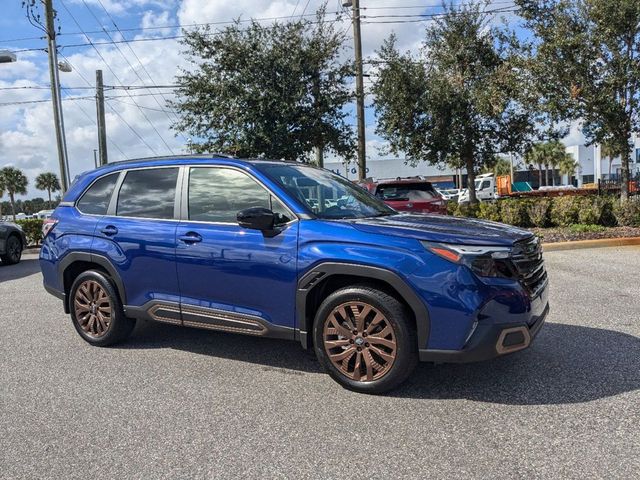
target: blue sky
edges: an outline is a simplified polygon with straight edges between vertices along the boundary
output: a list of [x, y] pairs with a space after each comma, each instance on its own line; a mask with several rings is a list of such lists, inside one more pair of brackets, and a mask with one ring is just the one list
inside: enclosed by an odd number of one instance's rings
[[[180, 35], [180, 28], [153, 28], [207, 22], [224, 22], [239, 18], [269, 18], [313, 13], [322, 4], [321, 0], [156, 0], [54, 0], [62, 33], [58, 38], [60, 60], [68, 60], [73, 68], [72, 73], [60, 73], [62, 87], [82, 87], [63, 91], [63, 97], [91, 97], [97, 68], [103, 69], [105, 85], [171, 85], [180, 67], [187, 66], [176, 39], [157, 41], [148, 39]], [[27, 37], [39, 37], [43, 33], [28, 22], [20, 0], [3, 0], [4, 11], [0, 19], [0, 49], [17, 50], [18, 63], [0, 65], [0, 167], [11, 164], [25, 170], [32, 186], [34, 177], [42, 171], [58, 171], [51, 107], [49, 102], [6, 105], [1, 104], [49, 100], [49, 91], [45, 88], [13, 89], [18, 86], [45, 87], [49, 85], [46, 54], [43, 50], [19, 51], [26, 49], [44, 49], [44, 39], [18, 40]], [[113, 160], [158, 154], [185, 152], [186, 136], [177, 136], [169, 127], [175, 115], [166, 109], [165, 100], [171, 98], [171, 90], [119, 90], [107, 93], [107, 128], [109, 157]], [[367, 23], [398, 18], [389, 16], [439, 12], [440, 0], [361, 0], [364, 15], [362, 30], [365, 57], [371, 57], [384, 38], [395, 31], [401, 49], [417, 51], [424, 34], [425, 23]], [[71, 177], [93, 167], [93, 149], [97, 148], [95, 120], [95, 101], [91, 98], [63, 101]], [[368, 158], [380, 158], [379, 149], [385, 144], [374, 134], [375, 122], [372, 108], [368, 108], [366, 117]], [[143, 40], [134, 43], [96, 46], [98, 53], [91, 46], [73, 47], [67, 45], [87, 43], [76, 22], [95, 44], [111, 40], [101, 29], [114, 30], [114, 21], [121, 32], [109, 33], [114, 40]], [[327, 11], [336, 13], [342, 9], [339, 0], [328, 0]], [[344, 14], [337, 27], [350, 31], [350, 19]], [[504, 0], [495, 0], [495, 8], [512, 4]], [[43, 195], [31, 186], [27, 197]], [[344, 54], [352, 55], [351, 44]], [[349, 109], [354, 124], [353, 109]], [[510, 17], [513, 24], [518, 17]]]

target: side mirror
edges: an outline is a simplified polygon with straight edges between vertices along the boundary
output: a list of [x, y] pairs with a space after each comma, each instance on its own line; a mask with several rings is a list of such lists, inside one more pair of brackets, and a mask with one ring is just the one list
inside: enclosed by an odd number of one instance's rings
[[272, 231], [274, 228], [275, 217], [272, 211], [263, 207], [252, 207], [243, 210], [237, 213], [237, 221], [240, 226], [244, 228], [266, 231]]

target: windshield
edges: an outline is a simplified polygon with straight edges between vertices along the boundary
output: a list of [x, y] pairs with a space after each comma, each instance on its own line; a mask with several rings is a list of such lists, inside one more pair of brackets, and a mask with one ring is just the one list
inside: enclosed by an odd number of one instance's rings
[[389, 201], [428, 201], [438, 197], [430, 183], [422, 183], [410, 183], [388, 184], [382, 184], [378, 186], [376, 194], [384, 200]]
[[329, 219], [363, 218], [394, 214], [396, 212], [381, 201], [359, 187], [345, 179], [324, 169], [304, 165], [256, 163], [257, 168], [276, 182], [311, 211], [320, 218]]

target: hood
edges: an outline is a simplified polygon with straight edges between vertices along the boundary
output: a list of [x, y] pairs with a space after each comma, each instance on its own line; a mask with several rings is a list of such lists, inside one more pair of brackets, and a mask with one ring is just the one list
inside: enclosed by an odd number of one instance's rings
[[531, 232], [515, 227], [499, 223], [483, 220], [442, 215], [431, 215], [398, 214], [388, 216], [348, 220], [355, 228], [364, 232], [386, 235], [390, 235], [429, 241], [457, 244], [478, 245], [501, 245], [510, 246], [515, 242], [532, 236]]

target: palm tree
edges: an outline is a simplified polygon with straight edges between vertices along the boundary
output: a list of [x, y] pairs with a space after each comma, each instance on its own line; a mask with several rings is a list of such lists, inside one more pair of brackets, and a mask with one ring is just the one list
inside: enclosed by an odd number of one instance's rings
[[51, 195], [52, 191], [58, 191], [61, 187], [58, 178], [55, 173], [49, 172], [45, 172], [37, 176], [36, 181], [36, 188], [40, 190], [46, 190], [48, 193], [48, 205], [51, 209]]
[[611, 171], [613, 160], [620, 154], [615, 151], [614, 147], [604, 142], [601, 146], [601, 156], [608, 158], [608, 166], [609, 164], [608, 173], [608, 178], [611, 179]]
[[0, 176], [2, 185], [8, 194], [12, 208], [13, 219], [15, 222], [16, 217], [15, 206], [15, 194], [26, 194], [26, 188], [28, 184], [28, 180], [21, 170], [11, 167], [6, 167], [0, 170]]
[[579, 167], [579, 162], [577, 162], [571, 154], [565, 152], [563, 158], [559, 159], [557, 166], [561, 174], [567, 174], [570, 182], [571, 182], [571, 177]]
[[546, 142], [545, 146], [546, 154], [547, 152], [548, 163], [552, 168], [552, 185], [556, 186], [555, 185], [555, 175], [554, 175], [556, 167], [558, 167], [561, 162], [566, 161], [567, 151], [566, 153], [566, 148], [563, 143], [557, 140]]
[[527, 162], [534, 165], [538, 165], [539, 179], [539, 186], [543, 186], [542, 166], [545, 162], [546, 154], [545, 150], [544, 143], [536, 143], [527, 153], [525, 157]]

